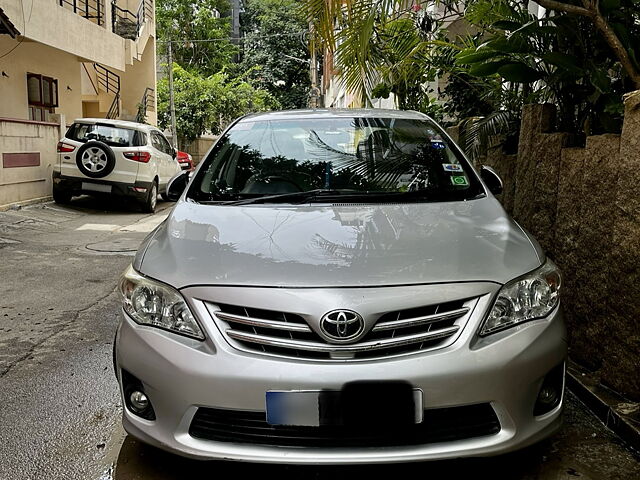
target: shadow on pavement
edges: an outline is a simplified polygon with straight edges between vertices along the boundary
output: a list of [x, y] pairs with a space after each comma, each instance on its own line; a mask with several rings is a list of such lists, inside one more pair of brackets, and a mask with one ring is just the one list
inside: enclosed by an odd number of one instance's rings
[[[105, 195], [103, 196], [83, 195], [78, 197], [74, 197], [69, 203], [57, 205], [58, 207], [85, 212], [96, 211], [111, 213], [123, 213], [140, 214], [142, 211], [142, 204], [130, 198]], [[162, 202], [158, 196], [157, 212], [174, 204], [170, 202]]]

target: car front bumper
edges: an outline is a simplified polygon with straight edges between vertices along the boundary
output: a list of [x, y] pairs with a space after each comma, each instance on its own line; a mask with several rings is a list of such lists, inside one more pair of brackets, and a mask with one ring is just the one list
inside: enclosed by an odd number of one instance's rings
[[[201, 342], [135, 323], [124, 313], [117, 333], [115, 354], [117, 370], [123, 369], [139, 379], [154, 408], [156, 419], [151, 421], [140, 418], [124, 407], [123, 424], [127, 432], [145, 442], [184, 456], [200, 459], [222, 459], [276, 463], [307, 464], [349, 464], [406, 462], [460, 457], [497, 455], [528, 446], [552, 434], [560, 427], [563, 402], [549, 412], [535, 418], [533, 414], [534, 405], [545, 375], [565, 360], [567, 351], [566, 332], [560, 309], [554, 310], [547, 318], [530, 322], [481, 340], [476, 333], [493, 296], [487, 293], [457, 340], [447, 347], [427, 352], [378, 360], [350, 362], [312, 362], [272, 357], [240, 351], [232, 347], [213, 323], [205, 320], [205, 310], [195, 300], [190, 302], [208, 338]], [[198, 439], [189, 434], [189, 427], [198, 407], [265, 412], [265, 391], [341, 389], [346, 383], [357, 380], [403, 380], [422, 390], [426, 409], [488, 403], [492, 406], [500, 423], [501, 430], [493, 435], [443, 442], [401, 446], [332, 448], [275, 446]]]

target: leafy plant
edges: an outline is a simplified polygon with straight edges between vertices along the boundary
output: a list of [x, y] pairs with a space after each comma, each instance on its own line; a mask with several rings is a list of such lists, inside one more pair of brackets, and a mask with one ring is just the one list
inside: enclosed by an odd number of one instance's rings
[[526, 8], [520, 4], [503, 0], [500, 7], [488, 15], [483, 11], [479, 14], [471, 7], [468, 17], [484, 29], [483, 43], [463, 49], [456, 55], [455, 64], [468, 67], [469, 74], [481, 78], [499, 77], [504, 85], [520, 85], [523, 101], [554, 102], [559, 108], [559, 127], [564, 130], [589, 134], [619, 130], [621, 123], [621, 98], [626, 88], [624, 74], [610, 54], [610, 50], [594, 32], [589, 22], [582, 18], [563, 15], [546, 16], [540, 19], [530, 14]]
[[[174, 101], [177, 120], [177, 132], [180, 145], [185, 145], [204, 133], [209, 131], [215, 134], [220, 133], [226, 124], [237, 117], [250, 112], [266, 110], [279, 107], [277, 101], [266, 91], [257, 89], [248, 83], [239, 79], [229, 78], [226, 74], [221, 72], [205, 77], [174, 64], [173, 68], [174, 86]], [[164, 78], [158, 82], [158, 121], [161, 128], [168, 128], [170, 123], [168, 79]]]

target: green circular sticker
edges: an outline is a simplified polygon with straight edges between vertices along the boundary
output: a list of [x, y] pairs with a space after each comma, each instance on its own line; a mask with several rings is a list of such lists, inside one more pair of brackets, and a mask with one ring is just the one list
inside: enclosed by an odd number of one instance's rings
[[458, 186], [468, 186], [469, 184], [467, 179], [466, 176], [452, 176], [451, 179], [452, 184]]

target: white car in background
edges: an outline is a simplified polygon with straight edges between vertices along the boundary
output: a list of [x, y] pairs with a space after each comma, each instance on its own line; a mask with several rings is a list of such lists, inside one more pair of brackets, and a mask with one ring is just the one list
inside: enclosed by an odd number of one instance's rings
[[58, 203], [68, 203], [74, 195], [89, 194], [108, 194], [133, 198], [140, 203], [145, 211], [151, 213], [155, 211], [158, 194], [165, 195], [167, 182], [182, 169], [176, 159], [176, 151], [161, 132], [153, 126], [132, 122], [106, 119], [86, 118], [76, 120], [57, 145], [58, 159], [53, 169], [53, 198]]

